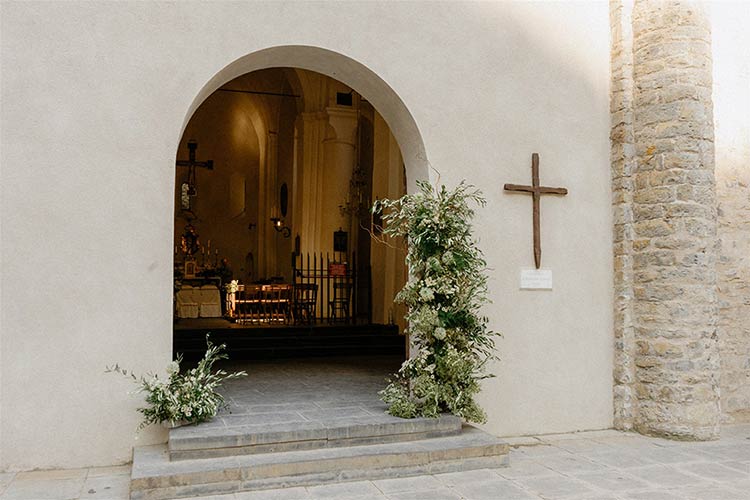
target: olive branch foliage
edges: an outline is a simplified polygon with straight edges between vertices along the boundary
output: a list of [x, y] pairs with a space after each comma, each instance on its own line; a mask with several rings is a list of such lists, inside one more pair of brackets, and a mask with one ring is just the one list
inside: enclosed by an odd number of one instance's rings
[[435, 189], [429, 182], [418, 181], [418, 191], [395, 200], [376, 200], [372, 210], [382, 214], [385, 235], [408, 237], [408, 250], [406, 260], [409, 270], [409, 280], [396, 297], [396, 301], [407, 305], [407, 331], [418, 354], [405, 361], [380, 394], [384, 402], [389, 405], [389, 413], [403, 418], [435, 417], [444, 412], [451, 413], [471, 422], [485, 422], [487, 416], [475, 399], [480, 390], [480, 380], [493, 376], [484, 371], [489, 360], [496, 359], [494, 338], [498, 335], [488, 329], [486, 316], [479, 315], [481, 308], [488, 303], [486, 262], [472, 235], [473, 204], [483, 207], [486, 203], [479, 190], [463, 182], [451, 191], [444, 186]]
[[149, 373], [138, 377], [133, 371], [129, 371], [116, 364], [105, 369], [106, 373], [118, 373], [130, 378], [140, 387], [134, 392], [145, 393], [146, 406], [137, 409], [144, 417], [138, 429], [162, 422], [176, 423], [182, 421], [193, 424], [204, 422], [214, 417], [220, 409], [226, 406], [223, 396], [215, 390], [225, 381], [248, 375], [243, 371], [229, 373], [220, 369], [213, 372], [213, 366], [216, 361], [228, 358], [225, 344], [215, 346], [206, 335], [207, 351], [196, 367], [180, 374], [181, 355], [167, 365], [167, 379], [161, 379], [157, 374]]

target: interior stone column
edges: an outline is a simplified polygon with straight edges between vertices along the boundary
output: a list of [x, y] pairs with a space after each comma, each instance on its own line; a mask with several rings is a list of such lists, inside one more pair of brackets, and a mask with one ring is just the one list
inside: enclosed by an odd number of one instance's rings
[[301, 216], [295, 224], [299, 224], [295, 231], [300, 234], [301, 248], [303, 253], [317, 252], [321, 250], [320, 236], [321, 232], [320, 225], [322, 205], [325, 157], [323, 143], [325, 139], [328, 125], [328, 117], [326, 113], [322, 112], [308, 112], [302, 113], [302, 165], [300, 174], [302, 185], [300, 192], [301, 198]]
[[260, 150], [260, 154], [258, 174], [258, 185], [257, 208], [258, 218], [256, 230], [258, 246], [255, 258], [255, 265], [256, 269], [255, 278], [267, 278], [266, 253], [266, 243], [270, 235], [269, 231], [270, 227], [270, 222], [268, 224], [267, 189], [268, 151], [267, 144], [267, 134], [259, 136]]
[[265, 212], [261, 222], [266, 226], [267, 232], [267, 236], [264, 240], [264, 263], [265, 271], [264, 276], [267, 278], [278, 275], [277, 260], [277, 245], [279, 236], [278, 232], [271, 228], [271, 217], [280, 217], [278, 200], [279, 196], [278, 184], [277, 180], [278, 174], [278, 132], [270, 131], [267, 133], [266, 148], [265, 177], [264, 175], [265, 184], [264, 188], [265, 194]]
[[349, 195], [350, 187], [350, 182], [356, 161], [356, 139], [358, 119], [357, 111], [351, 108], [327, 107], [329, 122], [336, 136], [325, 139], [325, 181], [323, 185], [322, 228], [321, 242], [324, 252], [333, 252], [333, 232], [341, 228], [348, 232], [348, 245], [350, 251], [355, 243], [353, 232], [350, 226], [350, 218], [346, 215], [342, 215], [339, 206], [343, 204]]
[[712, 439], [718, 436], [720, 415], [718, 381], [716, 258], [717, 219], [715, 201], [710, 25], [700, 5], [689, 2], [654, 0], [636, 0], [633, 11], [633, 99], [636, 158], [632, 203], [633, 229], [633, 325], [635, 337], [635, 369], [638, 407], [634, 427], [641, 432], [685, 439]]

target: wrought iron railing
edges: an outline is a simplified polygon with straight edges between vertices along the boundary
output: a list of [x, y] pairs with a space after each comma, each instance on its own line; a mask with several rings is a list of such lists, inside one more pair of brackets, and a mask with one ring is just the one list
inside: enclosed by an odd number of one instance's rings
[[356, 252], [349, 256], [337, 253], [337, 258], [332, 259], [330, 255], [321, 253], [292, 254], [292, 286], [303, 285], [316, 288], [315, 301], [314, 307], [310, 307], [309, 322], [350, 323], [355, 323], [358, 316], [358, 305], [357, 295], [359, 291], [359, 279], [356, 269]]

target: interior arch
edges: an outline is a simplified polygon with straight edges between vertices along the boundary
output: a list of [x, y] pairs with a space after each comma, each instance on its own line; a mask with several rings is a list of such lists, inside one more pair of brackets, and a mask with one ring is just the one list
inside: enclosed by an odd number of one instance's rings
[[207, 82], [192, 102], [184, 117], [179, 137], [182, 136], [191, 117], [205, 99], [224, 84], [242, 75], [263, 69], [281, 67], [295, 67], [317, 72], [335, 79], [355, 89], [377, 109], [390, 128], [400, 147], [408, 181], [408, 190], [413, 191], [416, 180], [428, 180], [428, 161], [422, 137], [415, 121], [405, 104], [394, 90], [374, 72], [359, 62], [340, 53], [318, 47], [301, 45], [286, 45], [268, 48], [248, 54], [232, 62], [222, 69]]

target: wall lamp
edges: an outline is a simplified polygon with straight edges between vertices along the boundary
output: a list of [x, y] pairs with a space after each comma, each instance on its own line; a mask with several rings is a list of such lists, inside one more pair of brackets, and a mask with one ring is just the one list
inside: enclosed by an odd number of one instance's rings
[[277, 217], [272, 217], [270, 219], [275, 230], [282, 233], [284, 238], [289, 238], [291, 234], [290, 228], [285, 225], [283, 220]]

